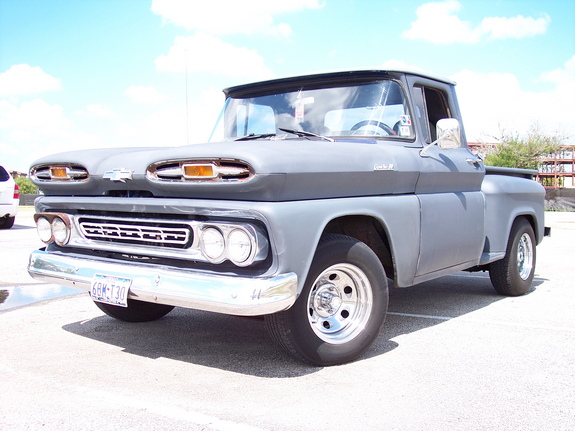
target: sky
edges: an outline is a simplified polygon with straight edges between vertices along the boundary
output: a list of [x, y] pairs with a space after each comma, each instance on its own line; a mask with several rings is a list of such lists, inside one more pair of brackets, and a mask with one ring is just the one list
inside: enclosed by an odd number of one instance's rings
[[414, 0], [208, 0], [0, 0], [0, 166], [25, 172], [36, 159], [48, 154], [75, 149], [144, 146], [179, 146], [207, 141], [224, 101], [222, 88], [267, 79], [329, 71], [363, 69], [408, 69], [447, 77], [457, 82], [457, 91], [468, 142], [491, 142], [503, 132], [523, 135], [536, 125], [542, 132], [567, 136], [565, 143], [575, 143], [575, 1], [555, 0], [454, 0], [436, 1]]

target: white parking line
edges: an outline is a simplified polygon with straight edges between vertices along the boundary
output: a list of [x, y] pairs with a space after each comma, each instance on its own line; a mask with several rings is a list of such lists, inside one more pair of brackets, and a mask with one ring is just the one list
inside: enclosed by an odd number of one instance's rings
[[115, 405], [123, 405], [136, 411], [143, 410], [171, 419], [187, 422], [191, 424], [204, 426], [217, 431], [264, 431], [266, 430], [246, 424], [225, 420], [206, 414], [174, 406], [159, 403], [152, 401], [125, 396], [111, 392], [100, 390], [92, 390], [89, 394], [109, 403], [110, 401]]
[[455, 319], [459, 321], [470, 323], [500, 325], [504, 326], [517, 327], [532, 329], [537, 329], [557, 331], [562, 331], [575, 332], [575, 327], [571, 327], [548, 325], [524, 324], [526, 323], [509, 322], [497, 320], [485, 320], [472, 318], [460, 317], [439, 316], [429, 315], [394, 312], [389, 312], [386, 314], [397, 316], [415, 318], [419, 318], [435, 320], [447, 321]]

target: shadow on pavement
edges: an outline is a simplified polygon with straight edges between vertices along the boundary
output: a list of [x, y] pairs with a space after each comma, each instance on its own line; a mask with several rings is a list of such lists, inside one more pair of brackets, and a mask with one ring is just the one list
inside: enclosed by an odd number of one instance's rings
[[[129, 323], [116, 320], [107, 316], [101, 316], [85, 321], [80, 321], [65, 325], [63, 329], [74, 334], [120, 347], [127, 353], [155, 359], [161, 357], [234, 372], [268, 378], [283, 378], [298, 377], [317, 372], [320, 368], [304, 364], [292, 358], [277, 347], [267, 332], [263, 320], [237, 317], [181, 308], [176, 308], [170, 314], [156, 321], [144, 323]], [[394, 288], [390, 282], [390, 300], [389, 313], [384, 330], [374, 344], [359, 361], [382, 355], [398, 347], [395, 337], [440, 324], [451, 318], [456, 318], [488, 306], [505, 298], [495, 293], [491, 285], [488, 275], [459, 273], [404, 289]], [[546, 280], [535, 279], [533, 285], [537, 286]]]
[[18, 224], [18, 220], [17, 219], [11, 230], [23, 230], [36, 229], [36, 227], [35, 226], [31, 226]]
[[296, 377], [316, 372], [319, 368], [303, 364], [283, 353], [268, 335], [263, 321], [181, 308], [176, 308], [166, 316], [156, 321], [141, 323], [131, 323], [119, 321], [104, 315], [89, 320], [72, 323], [63, 327], [66, 331], [102, 342], [118, 346], [128, 353], [155, 359], [162, 357], [249, 375], [272, 378]]

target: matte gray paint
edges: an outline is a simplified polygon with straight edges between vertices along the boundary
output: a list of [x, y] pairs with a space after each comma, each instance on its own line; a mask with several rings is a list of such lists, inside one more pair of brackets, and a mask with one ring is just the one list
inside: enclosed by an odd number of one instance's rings
[[[370, 138], [339, 140], [335, 142], [297, 139], [227, 142], [163, 148], [123, 148], [64, 153], [43, 158], [35, 163], [77, 163], [86, 167], [92, 176], [84, 183], [40, 183], [46, 196], [37, 201], [37, 211], [119, 211], [134, 213], [182, 214], [224, 219], [257, 220], [265, 225], [269, 236], [272, 258], [270, 267], [254, 272], [254, 276], [271, 276], [289, 273], [296, 273], [300, 292], [322, 233], [330, 221], [340, 217], [358, 215], [373, 217], [383, 228], [391, 248], [396, 286], [403, 287], [502, 258], [513, 222], [519, 216], [532, 216], [538, 243], [543, 237], [543, 187], [532, 180], [504, 175], [486, 175], [482, 164], [469, 162], [477, 158], [468, 150], [462, 123], [462, 148], [449, 150], [432, 147], [427, 152], [428, 157], [420, 157], [424, 134], [420, 122], [415, 121], [417, 141], [404, 143], [393, 139], [378, 140]], [[237, 183], [151, 182], [144, 173], [149, 165], [164, 160], [189, 159], [238, 159], [251, 165], [256, 174], [252, 180]], [[444, 92], [452, 116], [459, 119], [460, 114], [453, 84], [420, 75], [369, 72], [380, 77], [389, 75], [405, 84], [408, 99], [412, 99], [414, 85], [430, 85]], [[117, 168], [134, 171], [133, 179], [123, 183], [101, 179], [105, 172]], [[106, 196], [110, 190], [148, 190], [155, 198], [115, 198]], [[232, 88], [230, 92], [260, 91], [267, 86], [295, 85], [298, 79]], [[361, 79], [352, 73], [304, 79]], [[219, 274], [215, 265], [212, 270], [202, 269], [203, 273]], [[516, 171], [498, 171], [511, 176]]]

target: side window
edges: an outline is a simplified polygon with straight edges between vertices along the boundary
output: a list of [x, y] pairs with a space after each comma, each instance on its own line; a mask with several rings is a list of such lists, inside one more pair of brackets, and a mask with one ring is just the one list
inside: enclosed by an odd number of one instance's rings
[[422, 132], [424, 133], [423, 140], [428, 143], [432, 142], [431, 139], [429, 127], [429, 123], [427, 115], [427, 110], [425, 106], [424, 88], [420, 86], [413, 87], [413, 92], [415, 109], [415, 113], [416, 121], [420, 124]]
[[3, 182], [8, 181], [9, 177], [10, 179], [10, 175], [1, 165], [0, 167], [0, 182]]
[[445, 95], [442, 91], [430, 87], [416, 86], [414, 89], [414, 96], [416, 108], [416, 116], [422, 127], [426, 134], [425, 141], [431, 143], [437, 139], [436, 130], [436, 125], [437, 121], [443, 118], [449, 118], [450, 114]]

